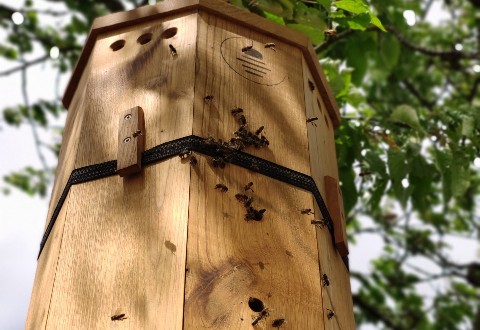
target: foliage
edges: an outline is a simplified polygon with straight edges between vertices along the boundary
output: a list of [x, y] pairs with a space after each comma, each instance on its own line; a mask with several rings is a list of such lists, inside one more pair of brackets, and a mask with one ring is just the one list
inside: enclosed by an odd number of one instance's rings
[[[304, 0], [229, 0], [235, 5], [302, 32], [310, 37], [342, 110], [342, 122], [336, 137], [339, 166], [350, 238], [353, 242], [361, 234], [375, 234], [383, 239], [383, 254], [372, 263], [372, 271], [367, 274], [352, 270], [352, 279], [360, 284], [360, 289], [353, 294], [357, 325], [372, 323], [383, 329], [441, 329], [480, 328], [480, 263], [457, 264], [448, 257], [448, 238], [453, 235], [471, 239], [479, 238], [479, 189], [480, 177], [477, 164], [480, 160], [480, 71], [480, 0], [442, 0], [445, 12], [450, 14], [450, 21], [434, 26], [427, 19], [433, 1], [385, 0]], [[27, 0], [21, 9], [0, 5], [0, 24], [9, 37], [0, 43], [0, 56], [20, 66], [0, 73], [0, 77], [19, 72], [25, 73], [30, 66], [49, 60], [48, 54], [53, 45], [60, 49], [60, 58], [54, 62], [60, 72], [69, 73], [79, 54], [82, 42], [95, 16], [147, 4], [146, 0], [54, 1], [56, 10], [39, 10], [33, 0]], [[28, 125], [48, 129], [49, 119], [60, 112], [59, 100], [41, 101], [30, 105], [25, 97], [24, 102], [3, 109], [4, 122], [9, 125]], [[5, 177], [7, 182], [31, 194], [45, 194], [45, 179], [51, 175], [49, 167], [40, 170], [29, 168]], [[438, 288], [433, 298], [422, 297], [418, 290], [426, 282]], [[44, 49], [45, 56], [28, 61], [24, 60], [38, 45]], [[417, 23], [409, 27], [404, 17], [404, 10], [415, 11]], [[25, 24], [14, 25], [10, 18], [14, 11], [23, 12]], [[53, 17], [62, 28], [50, 24]], [[418, 264], [432, 265], [428, 269]]]

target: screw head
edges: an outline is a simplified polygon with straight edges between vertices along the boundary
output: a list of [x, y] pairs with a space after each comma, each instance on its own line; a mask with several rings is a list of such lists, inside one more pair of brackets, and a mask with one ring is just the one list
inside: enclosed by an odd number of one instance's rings
[[124, 120], [130, 120], [132, 117], [132, 115], [130, 114], [128, 114], [124, 116]]
[[131, 141], [131, 137], [126, 137], [125, 139], [124, 137], [123, 143], [129, 143]]

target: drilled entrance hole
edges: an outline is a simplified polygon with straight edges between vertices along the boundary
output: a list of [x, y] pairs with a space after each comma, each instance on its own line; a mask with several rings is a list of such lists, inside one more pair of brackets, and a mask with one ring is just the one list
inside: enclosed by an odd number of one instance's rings
[[125, 44], [125, 40], [121, 39], [114, 42], [110, 45], [110, 47], [113, 51], [117, 51], [123, 48]]
[[163, 31], [162, 35], [161, 33], [161, 38], [165, 39], [169, 39], [173, 37], [177, 34], [178, 29], [175, 27], [171, 27], [173, 28], [168, 28], [167, 30]]
[[249, 307], [255, 312], [260, 312], [264, 310], [265, 308], [264, 303], [259, 299], [252, 297], [250, 297], [248, 303]]
[[137, 42], [142, 45], [146, 44], [152, 40], [152, 33], [144, 33], [146, 34], [142, 34], [139, 38], [138, 36]]

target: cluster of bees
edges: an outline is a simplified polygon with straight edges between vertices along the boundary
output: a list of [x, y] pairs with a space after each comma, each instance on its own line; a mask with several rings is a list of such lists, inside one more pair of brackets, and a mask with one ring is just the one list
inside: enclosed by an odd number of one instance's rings
[[[253, 197], [246, 194], [248, 191], [255, 192], [252, 188], [254, 182], [248, 182], [243, 188], [244, 191], [235, 195], [235, 198], [241, 203], [242, 203], [246, 210], [245, 218], [246, 222], [250, 220], [259, 221], [263, 219], [263, 215], [267, 209], [257, 209], [252, 206], [254, 199]], [[228, 191], [228, 187], [224, 184], [218, 183], [214, 188], [224, 193]]]

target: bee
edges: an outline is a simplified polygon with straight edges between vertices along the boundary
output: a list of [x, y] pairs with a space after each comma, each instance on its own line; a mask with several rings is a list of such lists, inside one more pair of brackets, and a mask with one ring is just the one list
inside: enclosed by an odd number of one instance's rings
[[251, 50], [253, 47], [253, 42], [252, 45], [246, 46], [242, 48], [242, 52], [245, 52]]
[[330, 309], [327, 308], [327, 318], [330, 319], [336, 315], [334, 311]]
[[240, 115], [238, 118], [238, 121], [240, 125], [245, 126], [247, 122], [245, 117], [244, 115]]
[[191, 154], [191, 150], [187, 149], [182, 150], [179, 154], [179, 157], [182, 159], [184, 159], [188, 158]]
[[313, 209], [306, 208], [308, 209], [304, 209], [300, 210], [301, 214], [306, 215], [310, 215], [315, 213], [311, 210]]
[[269, 145], [269, 140], [263, 135], [262, 134], [260, 141], [262, 145], [267, 146]]
[[316, 127], [317, 127], [316, 123], [313, 121], [317, 121], [318, 119], [318, 117], [311, 117], [306, 119], [306, 123], [310, 123]]
[[127, 319], [126, 315], [122, 310], [122, 308], [119, 308], [111, 318], [112, 321], [122, 321], [126, 319]]
[[245, 216], [245, 220], [251, 220], [258, 221], [262, 220], [264, 212], [267, 210], [265, 209], [263, 209], [257, 210], [251, 206], [247, 208], [247, 213]]
[[322, 282], [323, 286], [328, 286], [330, 285], [330, 281], [327, 275], [325, 274], [323, 274], [322, 277]]
[[250, 207], [253, 202], [254, 198], [253, 200], [253, 197], [249, 197], [244, 203], [244, 205], [246, 208]]
[[276, 47], [275, 43], [267, 43], [263, 46], [266, 48], [272, 49], [276, 51], [275, 47]]
[[279, 328], [287, 321], [283, 318], [277, 318], [279, 319], [275, 319], [272, 323], [272, 327]]
[[189, 162], [191, 166], [194, 166], [198, 164], [198, 162], [197, 158], [193, 155], [190, 156], [190, 160]]
[[216, 157], [212, 158], [212, 163], [213, 167], [225, 168], [226, 163], [224, 158], [222, 157]]
[[135, 137], [143, 135], [143, 132], [140, 130], [136, 130], [136, 131], [132, 133], [132, 135], [135, 139]]
[[258, 135], [263, 131], [264, 127], [265, 126], [261, 126], [255, 131], [255, 135]]
[[219, 183], [215, 185], [215, 189], [217, 189], [224, 193], [228, 191], [228, 187], [223, 184]]
[[247, 183], [244, 187], [245, 192], [246, 191], [251, 190], [253, 193], [254, 191], [251, 187], [253, 186], [253, 182], [251, 182]]
[[244, 203], [250, 198], [247, 195], [238, 193], [235, 196], [235, 198], [240, 202]]
[[176, 48], [171, 44], [169, 44], [169, 48], [172, 55], [172, 56], [176, 56], [177, 54]]
[[205, 96], [204, 100], [208, 102], [211, 101], [213, 101], [214, 97], [215, 96], [210, 95], [206, 95], [208, 96]]
[[235, 108], [231, 110], [231, 114], [234, 115], [234, 116], [238, 114], [243, 113], [243, 109], [241, 108]]
[[252, 323], [252, 327], [253, 326], [257, 325], [260, 321], [269, 316], [270, 309], [268, 308], [266, 308], [262, 310], [257, 317], [253, 319]]
[[336, 37], [337, 33], [337, 31], [333, 29], [329, 29], [324, 31], [324, 35], [330, 37]]
[[324, 219], [318, 220], [314, 220], [316, 219], [312, 220], [311, 219], [311, 224], [316, 225], [323, 228], [326, 224], [326, 221]]
[[313, 91], [315, 90], [315, 86], [313, 82], [309, 80], [308, 81], [308, 85], [310, 90]]

